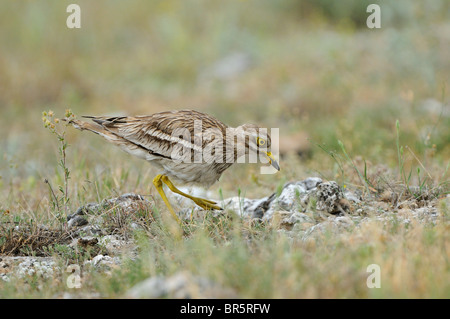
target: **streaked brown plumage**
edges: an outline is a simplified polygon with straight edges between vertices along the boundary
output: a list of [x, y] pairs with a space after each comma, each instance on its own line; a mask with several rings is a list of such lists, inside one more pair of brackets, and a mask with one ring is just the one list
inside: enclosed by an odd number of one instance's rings
[[[148, 161], [157, 167], [161, 172], [154, 180], [154, 184], [173, 216], [177, 218], [162, 189], [163, 182], [173, 191], [191, 199], [198, 205], [205, 209], [220, 209], [214, 202], [199, 198], [193, 197], [178, 190], [169, 179], [173, 179], [185, 184], [198, 184], [208, 187], [217, 181], [223, 172], [233, 164], [240, 155], [248, 154], [250, 150], [256, 151], [263, 150], [273, 167], [279, 169], [278, 165], [271, 155], [270, 150], [271, 139], [269, 134], [262, 134], [257, 126], [252, 124], [245, 124], [235, 128], [229, 127], [220, 121], [207, 114], [192, 110], [182, 110], [161, 112], [146, 116], [136, 116], [102, 117], [88, 116], [94, 123], [86, 122], [74, 119], [69, 122], [78, 129], [91, 131], [102, 136], [125, 151]], [[202, 154], [200, 159], [197, 154]]]

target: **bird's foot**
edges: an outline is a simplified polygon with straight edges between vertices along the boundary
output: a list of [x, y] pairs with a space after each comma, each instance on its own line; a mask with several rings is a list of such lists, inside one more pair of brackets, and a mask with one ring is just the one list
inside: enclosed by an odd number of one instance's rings
[[200, 207], [206, 210], [223, 210], [222, 208], [216, 205], [217, 203], [209, 200], [196, 197], [189, 197], [192, 201]]

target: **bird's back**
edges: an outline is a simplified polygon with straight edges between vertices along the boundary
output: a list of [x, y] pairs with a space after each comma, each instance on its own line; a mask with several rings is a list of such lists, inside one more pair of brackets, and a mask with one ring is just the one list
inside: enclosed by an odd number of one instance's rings
[[[225, 136], [227, 125], [207, 114], [192, 110], [163, 111], [152, 115], [134, 116], [124, 116], [112, 117], [102, 116], [98, 117], [92, 116], [84, 116], [93, 120], [97, 125], [74, 120], [73, 124], [82, 129], [86, 129], [101, 135], [127, 152], [151, 162], [161, 169], [167, 174], [185, 183], [195, 183], [209, 186], [217, 180], [225, 169], [232, 165], [231, 163], [195, 163], [194, 152], [202, 154], [206, 144], [210, 142], [210, 131], [214, 131]], [[183, 152], [190, 151], [188, 161], [176, 161], [176, 155], [181, 149]], [[197, 138], [202, 138], [199, 144]], [[209, 138], [204, 138], [207, 134]]]

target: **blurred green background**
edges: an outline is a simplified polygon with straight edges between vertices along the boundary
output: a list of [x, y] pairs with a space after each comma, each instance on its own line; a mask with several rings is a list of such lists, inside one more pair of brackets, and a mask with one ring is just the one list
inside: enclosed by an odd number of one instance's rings
[[[400, 120], [402, 145], [408, 145], [430, 170], [444, 170], [450, 155], [449, 73], [450, 67], [450, 0], [416, 1], [304, 0], [158, 1], [75, 1], [81, 8], [81, 29], [68, 29], [66, 6], [74, 1], [35, 1], [1, 1], [0, 10], [0, 171], [1, 200], [28, 196], [26, 191], [43, 186], [42, 179], [53, 176], [57, 165], [57, 141], [41, 124], [42, 111], [51, 109], [61, 118], [68, 107], [77, 115], [127, 114], [150, 114], [161, 110], [190, 108], [206, 112], [233, 126], [249, 121], [280, 129], [283, 156], [291, 151], [302, 154], [300, 158], [286, 157], [281, 161], [282, 171], [275, 180], [301, 179], [319, 173], [333, 179], [336, 169], [333, 160], [314, 143], [333, 151], [338, 149], [337, 139], [341, 140], [351, 156], [362, 156], [365, 160], [394, 167], [397, 163], [395, 120]], [[72, 183], [95, 180], [95, 174], [123, 175], [126, 165], [131, 175], [148, 174], [152, 177], [152, 168], [145, 162], [133, 159], [94, 135], [68, 129], [68, 166], [73, 171], [83, 171]], [[252, 174], [259, 171], [255, 165], [242, 165], [232, 170], [246, 173], [226, 175], [220, 187], [235, 191], [237, 181], [242, 185], [249, 184]], [[366, 28], [367, 6], [370, 2], [380, 4], [382, 12], [382, 29]], [[112, 181], [111, 191], [148, 191], [150, 179], [145, 182], [137, 180], [133, 187]]]

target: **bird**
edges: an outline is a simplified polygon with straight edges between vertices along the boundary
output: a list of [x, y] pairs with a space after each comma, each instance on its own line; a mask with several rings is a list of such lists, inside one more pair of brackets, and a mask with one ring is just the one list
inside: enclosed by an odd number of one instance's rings
[[224, 171], [244, 156], [256, 155], [265, 158], [276, 170], [280, 170], [279, 165], [271, 151], [271, 136], [267, 131], [254, 124], [245, 124], [235, 127], [230, 127], [214, 117], [205, 113], [194, 110], [175, 110], [159, 112], [149, 115], [127, 116], [82, 116], [92, 121], [87, 122], [75, 118], [65, 119], [72, 126], [82, 131], [86, 130], [98, 134], [127, 153], [148, 161], [160, 171], [152, 181], [155, 187], [174, 219], [179, 222], [178, 218], [163, 189], [163, 183], [173, 192], [190, 199], [197, 205], [206, 210], [222, 210], [215, 201], [192, 196], [183, 192], [176, 187], [173, 181], [188, 185], [200, 185], [206, 188], [217, 182]]

